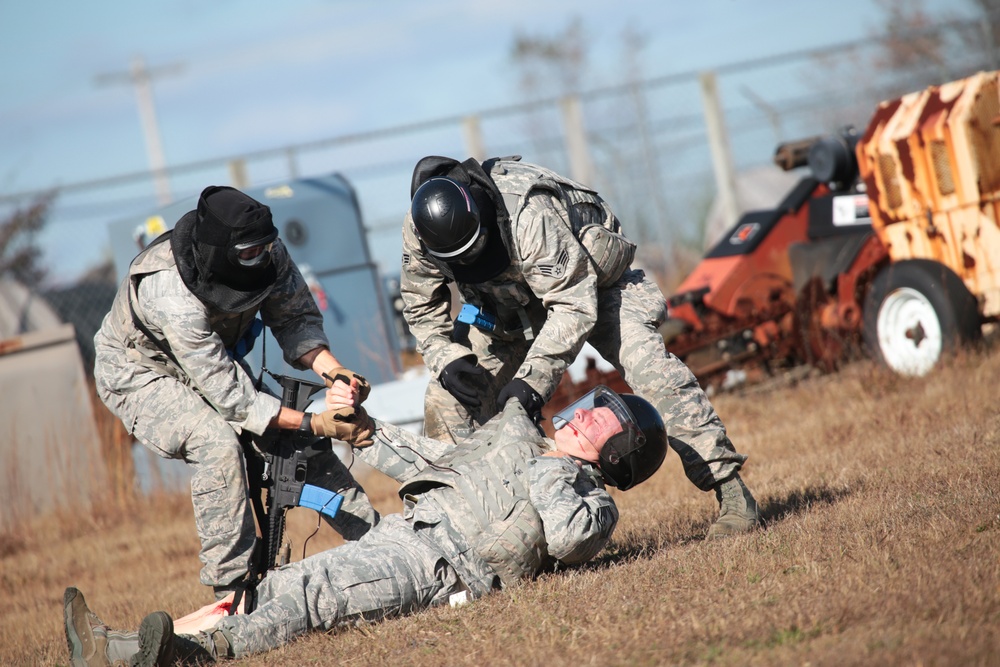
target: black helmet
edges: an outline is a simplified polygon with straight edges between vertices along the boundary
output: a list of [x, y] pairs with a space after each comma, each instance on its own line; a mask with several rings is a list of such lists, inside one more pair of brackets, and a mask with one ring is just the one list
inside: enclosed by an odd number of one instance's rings
[[411, 204], [411, 215], [417, 235], [431, 255], [444, 261], [462, 263], [470, 261], [480, 254], [485, 246], [488, 235], [481, 224], [479, 210], [475, 201], [467, 188], [451, 178], [435, 177], [426, 181], [415, 191]]
[[647, 400], [632, 394], [618, 394], [606, 386], [599, 385], [586, 395], [552, 417], [552, 424], [558, 429], [571, 421], [576, 410], [582, 408], [608, 407], [614, 412], [622, 426], [622, 431], [612, 436], [602, 447], [597, 465], [608, 482], [621, 490], [627, 490], [651, 477], [659, 468], [665, 458], [667, 446], [666, 430], [661, 417], [655, 408]]
[[170, 239], [182, 278], [196, 296], [226, 312], [241, 312], [255, 307], [269, 294], [277, 278], [277, 270], [272, 261], [271, 248], [278, 235], [269, 207], [231, 187], [210, 186], [201, 193], [196, 209], [179, 220]]

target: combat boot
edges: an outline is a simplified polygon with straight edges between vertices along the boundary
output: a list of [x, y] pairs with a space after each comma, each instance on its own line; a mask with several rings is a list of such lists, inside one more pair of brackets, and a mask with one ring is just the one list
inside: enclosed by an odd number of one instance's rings
[[178, 634], [174, 640], [175, 659], [181, 660], [185, 664], [193, 663], [202, 664], [233, 657], [232, 644], [231, 638], [222, 630], [217, 628], [209, 631], [200, 631], [193, 635]]
[[756, 501], [738, 474], [731, 477], [715, 486], [715, 493], [720, 505], [720, 516], [707, 533], [706, 540], [726, 537], [747, 532], [758, 526], [760, 520]]
[[166, 612], [158, 611], [146, 616], [140, 625], [138, 633], [138, 645], [137, 650], [129, 659], [129, 667], [171, 667], [176, 663], [174, 645], [175, 639], [172, 619]]
[[95, 614], [88, 607], [82, 592], [73, 587], [65, 589], [64, 598], [64, 610], [65, 630], [72, 667], [128, 667], [128, 660], [139, 648], [139, 638], [137, 634], [113, 631]]

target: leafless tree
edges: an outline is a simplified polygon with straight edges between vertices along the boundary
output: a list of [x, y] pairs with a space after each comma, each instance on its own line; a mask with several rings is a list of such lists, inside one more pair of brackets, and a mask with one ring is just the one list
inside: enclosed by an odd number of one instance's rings
[[920, 0], [877, 0], [884, 13], [883, 24], [878, 28], [880, 45], [875, 54], [872, 65], [877, 70], [892, 73], [894, 94], [900, 94], [938, 82], [946, 81], [954, 77], [947, 51], [946, 35], [939, 22], [926, 13]]
[[[510, 51], [511, 61], [518, 71], [520, 92], [523, 100], [529, 103], [556, 98], [579, 93], [587, 64], [587, 41], [582, 22], [577, 16], [569, 20], [564, 29], [550, 35], [532, 35], [522, 32], [516, 33]], [[561, 143], [555, 139], [559, 136], [558, 119], [551, 115], [552, 107], [536, 106], [527, 115], [525, 130], [541, 159], [550, 162], [560, 155]]]
[[970, 24], [961, 25], [957, 31], [957, 42], [963, 46], [965, 51], [972, 58], [967, 68], [973, 71], [978, 70], [994, 70], [1000, 68], [1000, 4], [1000, 0], [967, 0], [976, 10], [979, 19]]
[[973, 8], [972, 18], [967, 14], [960, 16], [954, 11], [933, 15], [926, 10], [923, 0], [876, 0], [882, 12], [881, 20], [868, 30], [868, 43], [816, 58], [813, 63], [824, 71], [824, 77], [816, 77], [811, 71], [807, 77], [816, 97], [831, 100], [830, 104], [821, 105], [816, 114], [825, 130], [849, 122], [865, 122], [878, 102], [970, 75], [977, 71], [1000, 68], [997, 48], [1000, 43], [1000, 0], [965, 0]]
[[28, 285], [36, 285], [45, 278], [47, 271], [40, 264], [41, 250], [36, 242], [36, 235], [43, 227], [47, 218], [47, 214], [54, 195], [49, 193], [34, 200], [25, 206], [16, 209], [5, 219], [0, 221], [0, 276], [13, 278]]

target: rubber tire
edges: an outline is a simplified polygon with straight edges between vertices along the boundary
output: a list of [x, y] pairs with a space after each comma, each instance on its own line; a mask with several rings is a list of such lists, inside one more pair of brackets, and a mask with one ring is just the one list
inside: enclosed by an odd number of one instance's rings
[[[964, 345], [982, 338], [981, 321], [977, 301], [957, 275], [943, 264], [928, 260], [908, 260], [888, 265], [879, 272], [867, 293], [863, 310], [863, 340], [872, 358], [901, 375], [923, 376], [937, 366], [943, 356], [954, 353]], [[916, 344], [904, 332], [919, 323], [926, 338]], [[922, 344], [933, 347], [919, 349]]]

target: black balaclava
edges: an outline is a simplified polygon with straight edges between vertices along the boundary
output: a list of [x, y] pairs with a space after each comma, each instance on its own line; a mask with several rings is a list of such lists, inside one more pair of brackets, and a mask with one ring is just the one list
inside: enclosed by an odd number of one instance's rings
[[[175, 226], [170, 240], [180, 275], [187, 286], [200, 300], [225, 312], [234, 313], [254, 309], [270, 292], [278, 275], [270, 255], [269, 246], [279, 235], [273, 223], [270, 208], [234, 188], [211, 185], [201, 193], [196, 210], [185, 214]], [[265, 246], [252, 265], [239, 262], [239, 248]]]

